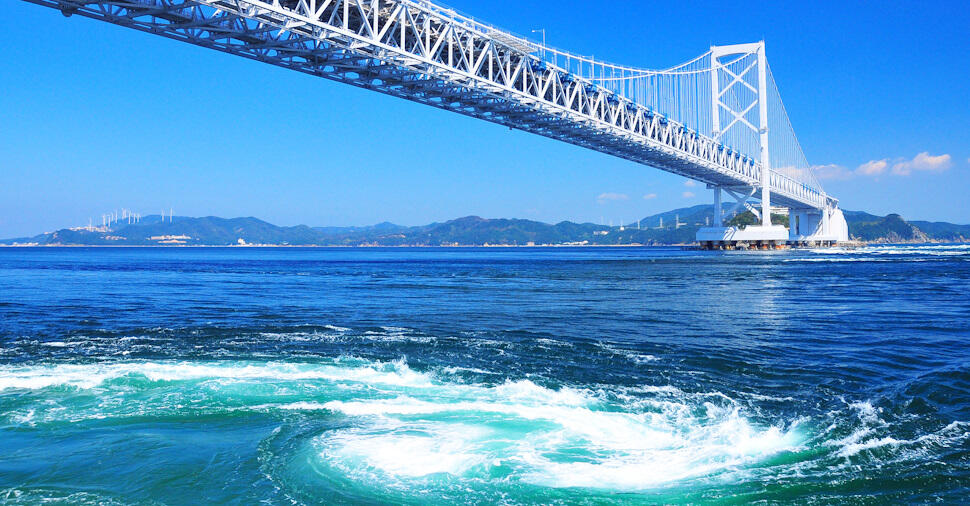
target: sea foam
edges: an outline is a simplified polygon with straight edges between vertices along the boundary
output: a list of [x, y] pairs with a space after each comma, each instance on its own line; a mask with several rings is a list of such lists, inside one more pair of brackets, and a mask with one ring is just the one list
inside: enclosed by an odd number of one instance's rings
[[[310, 417], [344, 417], [346, 421], [311, 440], [321, 468], [342, 476], [356, 476], [377, 486], [405, 485], [434, 476], [446, 476], [455, 481], [493, 479], [497, 472], [504, 480], [548, 487], [583, 487], [633, 490], [720, 473], [799, 446], [803, 439], [797, 423], [770, 425], [756, 423], [734, 402], [725, 396], [695, 395], [667, 385], [647, 385], [621, 392], [575, 387], [550, 388], [528, 379], [489, 383], [465, 383], [444, 371], [416, 371], [403, 361], [382, 362], [348, 358], [309, 363], [238, 361], [131, 361], [84, 364], [0, 366], [0, 389], [44, 390], [46, 401], [7, 416], [10, 422], [26, 424], [162, 414], [180, 416], [217, 411], [301, 412]], [[65, 409], [57, 403], [73, 393], [96, 398]]]

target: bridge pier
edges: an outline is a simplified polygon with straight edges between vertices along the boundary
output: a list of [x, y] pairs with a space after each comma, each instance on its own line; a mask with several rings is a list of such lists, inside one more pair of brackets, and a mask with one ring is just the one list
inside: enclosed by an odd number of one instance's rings
[[848, 241], [848, 228], [842, 212], [838, 207], [795, 209], [789, 209], [789, 228], [779, 225], [750, 225], [746, 227], [724, 227], [720, 211], [719, 191], [715, 190], [715, 226], [700, 228], [695, 236], [702, 249], [713, 250], [768, 250], [792, 247], [831, 247]]
[[701, 245], [703, 249], [731, 250], [742, 249], [757, 249], [761, 250], [780, 249], [787, 246], [789, 237], [788, 229], [780, 225], [751, 225], [743, 228], [735, 227], [708, 227], [700, 228], [696, 235], [696, 239]]
[[817, 245], [832, 245], [849, 240], [847, 223], [841, 210], [837, 207], [827, 207], [823, 209], [807, 208], [789, 210], [789, 221], [790, 225], [789, 242], [796, 244]]

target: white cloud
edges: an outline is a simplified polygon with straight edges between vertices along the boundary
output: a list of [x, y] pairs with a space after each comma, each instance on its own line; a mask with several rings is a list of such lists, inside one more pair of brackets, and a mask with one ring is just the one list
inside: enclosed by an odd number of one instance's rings
[[885, 171], [889, 164], [888, 160], [884, 159], [880, 160], [872, 160], [861, 165], [854, 171], [858, 174], [869, 176], [880, 175]]
[[682, 196], [685, 198], [691, 198], [695, 197], [695, 194], [694, 193], [689, 191], [686, 191], [682, 193]]
[[831, 164], [812, 167], [818, 179], [839, 180], [844, 180], [859, 176], [875, 177], [885, 174], [891, 167], [891, 174], [898, 176], [910, 176], [913, 171], [942, 172], [952, 167], [952, 157], [948, 154], [934, 156], [925, 151], [917, 155], [912, 159], [899, 159], [891, 160], [887, 159], [871, 160], [859, 166], [854, 170], [835, 164]]
[[611, 201], [621, 201], [628, 200], [629, 196], [625, 194], [619, 193], [608, 192], [600, 194], [597, 198], [598, 202], [602, 204]]
[[697, 183], [693, 180], [692, 180], [689, 179], [684, 182], [684, 186], [689, 187], [693, 187], [697, 186]]
[[905, 160], [895, 163], [892, 168], [892, 173], [896, 175], [907, 176], [914, 171], [942, 172], [950, 168], [952, 165], [951, 155], [946, 154], [935, 156], [931, 155], [927, 152], [918, 153], [912, 160]]
[[656, 193], [648, 193], [650, 194], [645, 194], [643, 197], [644, 200], [649, 200], [654, 199], [658, 196], [657, 195]]
[[818, 179], [827, 180], [840, 180], [849, 179], [852, 175], [852, 171], [839, 165], [833, 164], [829, 164], [827, 165], [813, 166], [812, 168]]

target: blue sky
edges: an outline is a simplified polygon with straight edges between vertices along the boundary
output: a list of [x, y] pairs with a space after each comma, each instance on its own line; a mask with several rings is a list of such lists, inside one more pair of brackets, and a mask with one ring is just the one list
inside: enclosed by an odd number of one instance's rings
[[[356, 225], [388, 220], [404, 224], [422, 224], [471, 214], [556, 221], [626, 222], [670, 208], [711, 202], [711, 192], [665, 172], [554, 141], [420, 105], [77, 16], [68, 19], [53, 10], [17, 1], [4, 3], [0, 18], [0, 83], [0, 238], [24, 235], [100, 220], [101, 212], [124, 207], [149, 215], [173, 207], [178, 215], [256, 216], [277, 224]], [[550, 45], [627, 64], [659, 69], [703, 53], [710, 45], [766, 40], [769, 61], [796, 131], [810, 161], [820, 167], [824, 187], [848, 208], [879, 213], [900, 212], [905, 218], [970, 222], [970, 25], [970, 4], [963, 2], [864, 3], [860, 2], [613, 2], [490, 0], [451, 0], [449, 6], [520, 34], [544, 27]]]

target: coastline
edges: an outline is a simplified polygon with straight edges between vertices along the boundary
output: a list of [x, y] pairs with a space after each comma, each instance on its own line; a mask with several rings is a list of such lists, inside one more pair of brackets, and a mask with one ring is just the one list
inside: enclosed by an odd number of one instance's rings
[[533, 245], [497, 244], [477, 245], [473, 244], [427, 245], [322, 245], [315, 244], [299, 245], [281, 245], [277, 244], [215, 245], [162, 244], [146, 245], [96, 245], [74, 244], [0, 244], [0, 248], [160, 248], [235, 248], [239, 249], [252, 248], [335, 248], [356, 249], [379, 248], [396, 248], [400, 249], [411, 248], [517, 248], [609, 248], [628, 247], [663, 248], [696, 246], [696, 244], [652, 244], [648, 245], [632, 243], [630, 244], [539, 244]]
[[[111, 245], [61, 244], [0, 244], [0, 248], [228, 248], [237, 249], [284, 248], [373, 249], [377, 248], [398, 249], [418, 248], [425, 249], [454, 248], [478, 248], [482, 249], [503, 248], [674, 248], [691, 248], [698, 247], [698, 243], [643, 244], [639, 243], [617, 244], [534, 244], [530, 245], [508, 244], [483, 244], [413, 245], [384, 245], [370, 244], [344, 245], [336, 244], [332, 245], [310, 244], [297, 245], [293, 244], [247, 244], [243, 245], [233, 244], [220, 245], [204, 244], [162, 244], [128, 245], [123, 244]], [[917, 245], [921, 244], [950, 245], [966, 244], [965, 242], [932, 240], [926, 241], [899, 241], [895, 242], [879, 241], [860, 241], [854, 240], [839, 246], [853, 248], [880, 245]]]

